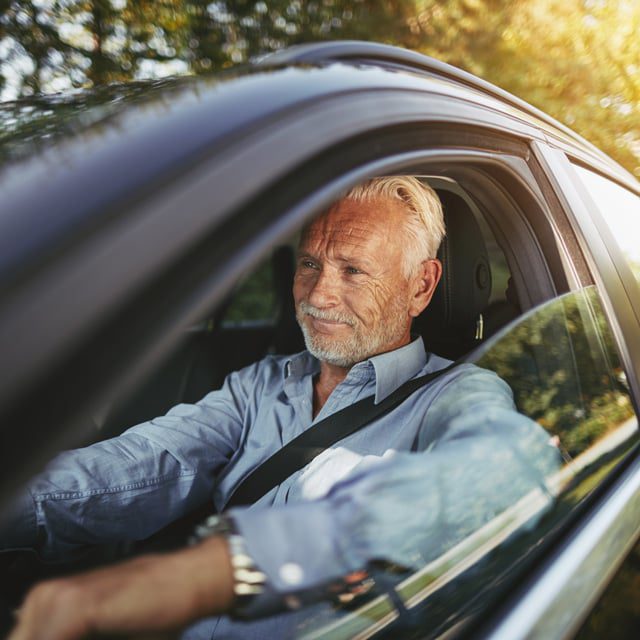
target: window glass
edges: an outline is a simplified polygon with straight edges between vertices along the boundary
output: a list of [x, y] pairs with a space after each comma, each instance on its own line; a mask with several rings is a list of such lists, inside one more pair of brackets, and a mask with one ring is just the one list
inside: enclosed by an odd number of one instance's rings
[[[636, 440], [638, 425], [621, 362], [596, 289], [591, 287], [553, 300], [533, 310], [488, 341], [468, 358], [474, 365], [497, 373], [511, 388], [519, 414], [512, 413], [508, 426], [515, 427], [526, 415], [538, 445], [528, 440], [515, 445], [524, 469], [537, 470], [545, 481], [536, 481], [517, 471], [506, 455], [493, 458], [491, 450], [466, 434], [473, 431], [473, 420], [484, 420], [494, 428], [501, 418], [493, 412], [471, 416], [467, 433], [461, 433], [458, 454], [465, 462], [450, 478], [455, 463], [451, 458], [427, 489], [440, 494], [429, 508], [440, 509], [444, 526], [423, 531], [423, 541], [404, 519], [395, 518], [398, 545], [413, 535], [416, 545], [437, 545], [438, 551], [429, 562], [409, 572], [389, 565], [378, 571], [376, 586], [339, 609], [326, 607], [306, 620], [299, 635], [315, 638], [326, 632], [333, 638], [369, 637], [375, 633], [391, 638], [435, 637], [467, 621], [470, 615], [491, 605], [522, 567], [541, 550], [546, 533], [554, 531], [589, 494]], [[397, 487], [399, 505], [404, 499], [415, 511], [422, 504], [413, 484]], [[425, 466], [438, 464], [437, 446], [422, 453]], [[555, 449], [554, 464], [541, 464], [547, 448]], [[465, 469], [482, 469], [475, 484]], [[496, 501], [494, 496], [512, 492], [510, 500]], [[434, 540], [434, 531], [438, 531], [441, 539]], [[421, 482], [417, 471], [414, 483]]]
[[567, 463], [577, 459], [601, 440], [605, 440], [621, 428], [631, 431], [637, 428], [626, 378], [595, 288], [591, 288], [559, 298], [524, 316], [516, 327], [490, 342], [475, 359], [478, 365], [492, 370], [509, 383], [519, 410], [546, 429], [560, 448]]
[[589, 170], [574, 165], [575, 170], [594, 201], [602, 213], [605, 220], [621, 248], [636, 279], [640, 283], [640, 222], [640, 197], [611, 181]]

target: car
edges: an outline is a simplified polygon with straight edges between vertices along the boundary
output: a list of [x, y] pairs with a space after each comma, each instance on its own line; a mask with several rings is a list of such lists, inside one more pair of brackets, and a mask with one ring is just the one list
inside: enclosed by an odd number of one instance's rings
[[[292, 353], [303, 348], [290, 297], [295, 239], [303, 225], [358, 182], [376, 175], [412, 174], [432, 185], [443, 201], [448, 232], [440, 252], [446, 272], [432, 304], [413, 326], [433, 352], [494, 370], [511, 385], [519, 410], [538, 422], [562, 453], [563, 465], [547, 481], [422, 568], [397, 579], [392, 593], [364, 594], [343, 607], [312, 610], [297, 634], [309, 638], [425, 637], [566, 638], [578, 632], [640, 536], [640, 458], [637, 420], [640, 392], [640, 185], [628, 172], [569, 129], [523, 101], [467, 73], [425, 56], [386, 45], [350, 41], [296, 46], [218, 75], [111, 86], [65, 96], [45, 96], [3, 105], [0, 237], [1, 464], [3, 504], [59, 450], [112, 436], [181, 402], [194, 402], [231, 372], [269, 353]], [[29, 583], [53, 570], [16, 550], [4, 556], [6, 610], [15, 605]]]

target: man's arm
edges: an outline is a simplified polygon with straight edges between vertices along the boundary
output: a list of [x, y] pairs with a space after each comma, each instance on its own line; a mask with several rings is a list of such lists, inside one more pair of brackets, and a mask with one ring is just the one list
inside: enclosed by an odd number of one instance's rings
[[175, 553], [144, 556], [116, 566], [91, 572], [72, 578], [61, 579], [42, 583], [33, 589], [18, 614], [18, 623], [9, 640], [70, 640], [98, 635], [164, 632], [180, 629], [192, 620], [227, 611], [233, 602], [232, 575], [226, 541], [219, 536]]
[[[262, 509], [234, 509], [230, 511], [251, 555], [278, 592], [311, 590], [363, 568], [374, 558], [409, 567], [421, 567], [476, 530], [535, 488], [546, 494], [545, 478], [559, 468], [561, 458], [543, 428], [515, 410], [510, 387], [492, 372], [475, 367], [466, 368], [453, 379], [446, 381], [426, 415], [423, 429], [419, 435], [421, 453], [397, 452], [383, 461], [371, 463], [368, 457], [343, 480], [335, 484], [323, 499]], [[300, 566], [297, 572], [282, 571], [283, 566]]]
[[65, 559], [79, 546], [145, 538], [210, 499], [215, 478], [237, 448], [243, 426], [243, 417], [251, 385], [255, 384], [258, 364], [228, 376], [221, 390], [212, 392], [195, 405], [179, 405], [164, 416], [132, 428], [120, 436], [84, 448], [62, 453], [53, 460], [44, 472], [33, 478], [6, 515], [0, 527], [0, 548], [36, 546], [45, 559]]
[[[559, 465], [558, 453], [549, 443], [548, 435], [534, 423], [514, 410], [508, 387], [493, 375], [479, 370], [458, 380], [442, 392], [427, 427], [434, 433], [425, 435], [427, 450], [422, 453], [398, 453], [389, 461], [358, 471], [334, 487], [323, 499], [265, 509], [235, 509], [230, 512], [257, 567], [267, 575], [271, 589], [284, 595], [294, 593], [321, 598], [325, 586], [367, 566], [371, 560], [386, 560], [409, 567], [419, 567], [435, 558], [533, 489], [544, 489], [544, 477]], [[211, 595], [209, 614], [219, 612], [217, 605], [228, 591], [230, 585], [210, 584], [211, 589], [224, 589]], [[202, 566], [211, 566], [223, 559], [208, 557], [208, 546], [202, 545], [191, 551], [201, 556]], [[184, 596], [200, 602], [199, 581], [190, 586], [188, 579], [184, 585]], [[466, 393], [475, 399], [472, 407], [461, 407], [458, 399]], [[140, 580], [132, 587], [153, 592], [152, 582]], [[125, 580], [129, 570], [126, 565], [121, 569], [113, 568]], [[157, 606], [173, 607], [172, 603], [159, 598]], [[98, 583], [104, 579], [97, 575], [95, 592], [102, 593]], [[170, 558], [157, 559], [159, 566]], [[120, 613], [113, 611], [114, 619], [119, 619]]]

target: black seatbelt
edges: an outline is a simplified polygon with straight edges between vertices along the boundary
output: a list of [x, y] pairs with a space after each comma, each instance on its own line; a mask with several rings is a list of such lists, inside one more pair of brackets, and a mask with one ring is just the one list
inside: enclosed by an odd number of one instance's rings
[[318, 455], [335, 443], [360, 429], [391, 410], [417, 390], [458, 365], [457, 361], [442, 369], [407, 381], [378, 404], [374, 404], [374, 396], [367, 397], [327, 417], [311, 427], [281, 448], [247, 476], [232, 495], [225, 508], [251, 504], [310, 462]]

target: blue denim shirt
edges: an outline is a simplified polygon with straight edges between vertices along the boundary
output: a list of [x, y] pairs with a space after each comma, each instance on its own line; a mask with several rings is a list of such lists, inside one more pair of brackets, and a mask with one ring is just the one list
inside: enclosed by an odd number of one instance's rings
[[[273, 589], [281, 593], [304, 592], [366, 566], [368, 561], [381, 558], [407, 566], [421, 566], [523, 495], [557, 465], [557, 452], [548, 445], [548, 437], [539, 426], [515, 411], [510, 388], [493, 373], [466, 363], [449, 371], [402, 403], [399, 407], [328, 449], [250, 507], [230, 510], [256, 564], [265, 572]], [[221, 512], [236, 487], [259, 464], [314, 423], [368, 395], [380, 402], [408, 379], [443, 368], [450, 362], [425, 351], [421, 337], [402, 348], [356, 364], [333, 392], [314, 420], [312, 416], [313, 378], [319, 371], [319, 362], [306, 352], [290, 357], [271, 356], [228, 377], [221, 389], [210, 393], [195, 405], [177, 405], [164, 416], [136, 426], [118, 437], [57, 456], [42, 474], [33, 480], [15, 512], [15, 521], [0, 539], [2, 546], [35, 545], [38, 531], [45, 533], [41, 553], [46, 557], [62, 557], [77, 546], [128, 539], [142, 539], [211, 498], [216, 510]], [[214, 637], [227, 637], [235, 623], [225, 622]], [[250, 630], [245, 626], [239, 636], [246, 637]], [[210, 629], [197, 637], [210, 637]]]

